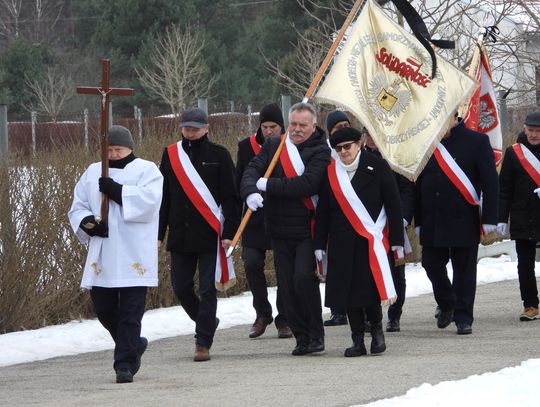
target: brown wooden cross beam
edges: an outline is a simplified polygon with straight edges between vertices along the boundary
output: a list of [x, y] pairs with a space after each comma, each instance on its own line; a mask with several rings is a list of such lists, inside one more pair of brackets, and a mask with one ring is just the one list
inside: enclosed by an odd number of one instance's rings
[[[109, 168], [108, 161], [109, 110], [110, 96], [133, 96], [134, 90], [130, 88], [109, 88], [110, 68], [110, 59], [102, 59], [102, 78], [101, 87], [93, 87], [77, 86], [76, 91], [80, 94], [88, 94], [101, 96], [101, 127], [100, 131], [101, 143], [101, 153], [102, 177], [108, 177], [108, 172]], [[109, 203], [107, 195], [103, 194], [101, 208], [101, 223], [108, 223], [108, 215]]]

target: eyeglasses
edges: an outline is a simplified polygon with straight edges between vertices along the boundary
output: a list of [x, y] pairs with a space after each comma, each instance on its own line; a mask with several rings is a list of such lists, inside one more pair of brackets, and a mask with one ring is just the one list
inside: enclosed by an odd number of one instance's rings
[[350, 150], [352, 145], [356, 143], [356, 141], [351, 142], [346, 144], [336, 146], [335, 149], [336, 152], [339, 153], [343, 150], [348, 151]]

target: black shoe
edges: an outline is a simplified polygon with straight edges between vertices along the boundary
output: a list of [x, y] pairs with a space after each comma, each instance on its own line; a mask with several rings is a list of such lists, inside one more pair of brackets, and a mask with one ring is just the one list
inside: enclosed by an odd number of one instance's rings
[[472, 327], [470, 324], [466, 323], [456, 323], [457, 329], [457, 334], [460, 335], [467, 335], [472, 334]]
[[400, 320], [398, 319], [389, 319], [386, 326], [386, 332], [400, 332]]
[[309, 353], [308, 348], [308, 343], [306, 342], [300, 341], [300, 343], [299, 341], [294, 349], [293, 348], [292, 355], [295, 356], [300, 356], [305, 355]]
[[325, 321], [324, 322], [324, 326], [332, 326], [347, 325], [348, 323], [347, 316], [343, 314], [332, 314], [330, 319]]
[[344, 353], [345, 358], [346, 357], [357, 357], [368, 354], [366, 348], [364, 344], [364, 339], [363, 335], [359, 338], [355, 338], [353, 341], [353, 346], [346, 349]]
[[386, 349], [384, 334], [382, 328], [382, 323], [378, 323], [374, 324], [371, 324], [371, 333], [372, 339], [370, 349], [370, 354], [376, 354], [383, 353]]
[[442, 311], [441, 309], [441, 313], [437, 319], [437, 327], [441, 329], [443, 329], [447, 327], [453, 321], [454, 311], [452, 310], [446, 311]]
[[129, 383], [133, 382], [133, 375], [129, 369], [129, 368], [124, 367], [116, 370], [116, 383]]
[[311, 340], [308, 346], [308, 353], [317, 353], [322, 352], [326, 349], [325, 348], [324, 338], [316, 338]]
[[144, 337], [140, 337], [140, 342], [137, 350], [137, 354], [135, 362], [133, 366], [133, 375], [137, 374], [140, 368], [141, 364], [141, 358], [145, 351], [146, 351], [148, 344], [148, 339]]
[[435, 310], [434, 316], [436, 320], [437, 319], [438, 319], [441, 313], [441, 309], [438, 305]]
[[220, 322], [220, 319], [216, 317], [216, 323], [215, 327], [216, 325], [216, 331], [218, 327]]

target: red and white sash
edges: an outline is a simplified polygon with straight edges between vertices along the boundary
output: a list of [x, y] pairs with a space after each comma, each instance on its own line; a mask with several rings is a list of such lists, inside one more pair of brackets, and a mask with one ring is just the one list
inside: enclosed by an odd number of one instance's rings
[[525, 145], [519, 143], [515, 143], [512, 147], [520, 163], [528, 174], [533, 180], [536, 183], [537, 187], [540, 187], [540, 162], [534, 155]]
[[[283, 137], [286, 137], [285, 144], [280, 153], [280, 161], [285, 173], [286, 177], [290, 178], [302, 175], [305, 169], [305, 166], [301, 158], [297, 148], [286, 133]], [[302, 201], [308, 210], [312, 213], [311, 228], [312, 235], [314, 231], [315, 221], [315, 212], [318, 201], [318, 195], [312, 195], [314, 196], [302, 198]], [[316, 261], [319, 274], [323, 279], [326, 275], [326, 260], [324, 257], [322, 261]]]
[[480, 207], [480, 199], [473, 185], [467, 176], [455, 161], [441, 142], [439, 144], [433, 153], [439, 165], [443, 171], [460, 192], [469, 204]]
[[[455, 161], [442, 143], [439, 143], [433, 154], [442, 170], [469, 204], [479, 207], [478, 208], [481, 217], [482, 211], [481, 202], [476, 190], [467, 176]], [[482, 225], [480, 227], [480, 236], [484, 235]]]
[[333, 193], [341, 209], [352, 226], [357, 233], [368, 240], [368, 250], [369, 262], [372, 273], [382, 303], [392, 303], [397, 298], [388, 257], [389, 244], [385, 232], [387, 221], [386, 213], [383, 206], [376, 222], [374, 222], [369, 213], [353, 188], [347, 172], [338, 161], [332, 160], [327, 170], [330, 185]]
[[257, 141], [256, 138], [256, 133], [252, 134], [249, 139], [250, 140], [250, 144], [255, 155], [258, 155], [261, 149], [261, 147]]
[[186, 153], [182, 147], [181, 142], [168, 146], [168, 153], [172, 168], [184, 191], [193, 205], [217, 234], [217, 250], [215, 280], [216, 289], [223, 291], [233, 286], [236, 282], [233, 264], [232, 257], [227, 258], [225, 251], [222, 247], [221, 242], [221, 232], [223, 225], [223, 217], [221, 209], [217, 204], [210, 191], [194, 167]]

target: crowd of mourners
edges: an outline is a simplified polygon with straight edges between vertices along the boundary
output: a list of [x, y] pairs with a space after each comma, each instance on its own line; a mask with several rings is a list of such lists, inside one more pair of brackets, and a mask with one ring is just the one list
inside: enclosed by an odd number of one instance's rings
[[[108, 176], [102, 176], [100, 161], [89, 166], [76, 184], [69, 219], [75, 234], [89, 248], [80, 286], [89, 290], [95, 314], [115, 342], [113, 366], [117, 383], [132, 382], [149, 342], [140, 334], [147, 288], [158, 285], [158, 251], [163, 243], [170, 255], [172, 288], [180, 304], [195, 324], [195, 362], [208, 361], [219, 320], [216, 316], [218, 287], [225, 287], [234, 276], [232, 260], [228, 257], [244, 211], [252, 214], [243, 232], [241, 256], [256, 315], [248, 338], [259, 338], [274, 321], [278, 338], [295, 338], [294, 357], [325, 351], [325, 326], [350, 324], [352, 344], [344, 350], [344, 357], [366, 356], [365, 333], [370, 332], [369, 354], [381, 354], [386, 348], [384, 332], [399, 332], [406, 290], [405, 263], [412, 249], [406, 232], [413, 224], [422, 248], [422, 264], [432, 284], [436, 304], [436, 327], [444, 329], [454, 322], [458, 336], [473, 333], [478, 247], [483, 235], [509, 236], [516, 244], [518, 277], [523, 307], [518, 319], [525, 322], [539, 318], [539, 303], [535, 272], [536, 247], [540, 239], [540, 110], [528, 114], [515, 144], [506, 149], [499, 175], [488, 136], [468, 128], [456, 113], [449, 122], [444, 136], [415, 183], [393, 171], [381, 155], [367, 128], [354, 129], [346, 113], [338, 109], [327, 114], [326, 131], [317, 125], [317, 112], [309, 103], [297, 103], [288, 111], [289, 125], [285, 128], [282, 111], [277, 104], [268, 104], [260, 111], [258, 131], [239, 142], [236, 166], [226, 148], [209, 140], [208, 114], [197, 108], [185, 109], [180, 122], [181, 140], [165, 148], [159, 167], [134, 155], [134, 141], [128, 128], [115, 125], [108, 131]], [[265, 264], [268, 250], [272, 250], [277, 288], [276, 315], [268, 298]], [[319, 283], [325, 279], [325, 305], [331, 309], [330, 319], [323, 321]], [[108, 216], [102, 219], [102, 197], [108, 198]], [[387, 324], [383, 330], [383, 305], [388, 305]], [[454, 272], [451, 280], [446, 272], [449, 260]]]

